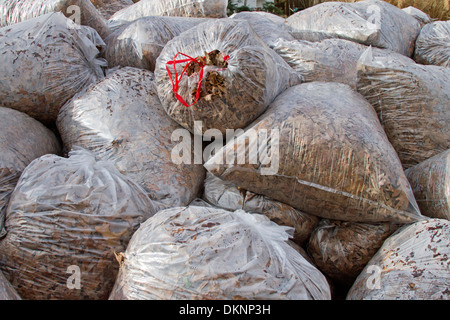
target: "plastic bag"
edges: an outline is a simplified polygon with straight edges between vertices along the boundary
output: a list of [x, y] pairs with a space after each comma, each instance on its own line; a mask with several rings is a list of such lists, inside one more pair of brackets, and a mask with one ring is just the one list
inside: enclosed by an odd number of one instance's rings
[[183, 32], [208, 20], [203, 18], [165, 17], [152, 16], [150, 17], [145, 17], [124, 25], [115, 30], [105, 41], [107, 45], [103, 55], [109, 61], [109, 67], [121, 66], [123, 67], [128, 66], [146, 69], [154, 72], [156, 60], [167, 42]]
[[102, 16], [104, 18], [107, 20], [113, 15], [117, 12], [125, 8], [134, 4], [135, 3], [131, 0], [90, 0], [94, 5]]
[[373, 106], [376, 110], [380, 120], [389, 139], [396, 151], [405, 169], [415, 165], [450, 148], [450, 115], [449, 111], [450, 99], [450, 71], [444, 67], [419, 65], [410, 59], [388, 52], [383, 56], [373, 56], [370, 47], [361, 57], [358, 63], [358, 90]]
[[384, 1], [376, 0], [367, 0], [354, 3], [332, 2], [322, 3], [301, 11], [291, 16], [287, 19], [287, 23], [293, 30], [293, 36], [299, 40], [319, 41], [325, 38], [341, 38], [357, 42], [363, 44], [392, 50], [407, 56], [411, 57], [414, 52], [415, 41], [420, 31], [420, 25], [418, 21], [407, 13], [398, 8]]
[[0, 29], [0, 106], [16, 109], [46, 124], [51, 124], [56, 118], [60, 108], [65, 102], [88, 85], [104, 76], [102, 67], [107, 62], [96, 58], [99, 52], [95, 45], [105, 44], [92, 41], [101, 41], [100, 37], [92, 38], [97, 34], [92, 28], [81, 26], [78, 30], [76, 25], [61, 13], [52, 13]]
[[286, 242], [292, 229], [276, 225], [264, 216], [240, 211], [233, 212], [217, 209], [192, 206], [161, 211], [144, 223], [134, 235], [124, 255], [119, 275], [110, 297], [111, 300], [136, 300], [140, 299], [173, 300], [194, 300], [215, 299], [219, 300], [244, 299], [256, 300], [260, 299], [327, 300], [331, 298], [329, 286], [324, 276], [300, 254]]
[[402, 9], [405, 12], [412, 16], [417, 20], [418, 20], [422, 28], [427, 24], [432, 22], [432, 20], [430, 16], [426, 13], [420, 10], [413, 6], [409, 6], [409, 7]]
[[423, 27], [416, 41], [416, 45], [414, 58], [418, 63], [430, 65], [436, 65], [444, 67], [450, 67], [450, 21], [437, 21]]
[[446, 220], [432, 219], [419, 222], [403, 227], [385, 241], [382, 247], [369, 262], [357, 279], [347, 295], [347, 300], [449, 300], [449, 292], [450, 282], [448, 258], [450, 254], [450, 221]]
[[131, 6], [121, 10], [111, 17], [108, 22], [108, 26], [113, 30], [124, 23], [133, 21], [146, 16], [174, 16], [185, 17], [208, 18], [227, 18], [227, 0], [140, 0], [140, 1]]
[[[200, 134], [210, 129], [216, 129], [224, 133], [229, 129], [243, 128], [264, 112], [276, 96], [292, 85], [300, 83], [300, 76], [279, 56], [260, 39], [246, 21], [230, 19], [221, 19], [203, 23], [177, 36], [166, 45], [157, 60], [155, 71], [159, 96], [167, 114], [184, 127], [196, 134]], [[195, 121], [201, 122], [202, 129], [195, 127]]]
[[161, 105], [157, 95], [152, 71], [127, 67], [112, 72], [102, 81], [75, 97], [62, 108], [57, 121], [57, 126], [65, 146], [69, 151], [75, 145], [91, 150], [98, 158], [112, 161], [120, 171], [130, 177], [144, 188], [150, 197], [159, 208], [188, 205], [197, 195], [203, 185], [205, 170], [202, 165], [186, 164], [176, 164], [172, 159], [171, 154], [177, 143], [171, 140], [172, 133], [181, 127], [168, 117]]
[[233, 14], [230, 18], [244, 20], [248, 21], [251, 26], [255, 32], [269, 47], [273, 47], [273, 46], [278, 39], [281, 39], [289, 41], [296, 40], [290, 33], [290, 28], [283, 23], [279, 23], [275, 22], [269, 18], [260, 14], [256, 12], [241, 12]]
[[11, 197], [6, 217], [7, 235], [0, 243], [1, 268], [23, 299], [32, 300], [43, 300], [56, 299], [61, 300], [84, 299], [94, 300], [107, 299], [114, 284], [118, 269], [114, 254], [125, 249], [133, 233], [139, 225], [156, 212], [152, 203], [143, 190], [133, 181], [121, 174], [111, 162], [95, 160], [94, 156], [86, 150], [77, 149], [69, 154], [69, 158], [62, 158], [55, 155], [47, 155], [33, 161], [24, 171]]
[[382, 245], [384, 241], [398, 229], [399, 225], [395, 225], [390, 223], [383, 223], [373, 224], [350, 222], [334, 221], [324, 219], [319, 224], [312, 234], [307, 247], [307, 251], [318, 268], [335, 283], [340, 285], [348, 290], [362, 271], [366, 265]]
[[2, 27], [21, 22], [50, 13], [59, 12], [63, 13], [66, 17], [71, 19], [79, 25], [88, 26], [96, 30], [101, 37], [104, 38], [108, 35], [110, 31], [105, 20], [96, 9], [90, 0], [0, 0], [0, 26]]
[[46, 154], [59, 154], [61, 150], [59, 142], [54, 134], [40, 123], [23, 113], [12, 109], [0, 107], [0, 239], [6, 234], [4, 226], [5, 213], [10, 196], [16, 185], [24, 169], [35, 159]]
[[287, 205], [273, 200], [268, 197], [262, 195], [258, 195], [246, 190], [242, 190], [234, 184], [227, 181], [223, 181], [208, 172], [205, 182], [205, 188], [203, 198], [210, 203], [216, 206], [230, 211], [243, 210], [250, 213], [256, 213], [264, 215], [277, 224], [294, 228], [294, 232], [293, 241], [297, 244], [301, 246], [305, 245], [319, 222], [319, 218], [306, 214]]
[[[292, 87], [278, 96], [265, 113], [251, 125], [234, 141], [229, 142], [204, 164], [207, 170], [223, 180], [231, 181], [243, 188], [289, 205], [303, 212], [328, 219], [361, 222], [386, 222], [409, 223], [422, 218], [411, 189], [395, 150], [389, 142], [373, 108], [362, 96], [346, 85], [328, 82], [311, 82]], [[242, 150], [239, 157], [235, 155], [235, 149]]]
[[18, 294], [17, 292], [9, 282], [4, 276], [2, 272], [0, 270], [0, 301], [11, 300], [21, 300], [21, 298]]
[[434, 218], [438, 218], [450, 220], [450, 149], [406, 170], [406, 175], [412, 187], [416, 200], [423, 215]]
[[273, 50], [279, 54], [293, 69], [301, 74], [306, 82], [319, 81], [336, 82], [346, 84], [355, 89], [357, 88], [357, 63], [361, 55], [367, 48], [367, 46], [346, 40], [338, 39], [329, 39], [318, 42], [311, 42], [303, 40], [298, 40], [288, 41], [280, 38], [273, 46]]

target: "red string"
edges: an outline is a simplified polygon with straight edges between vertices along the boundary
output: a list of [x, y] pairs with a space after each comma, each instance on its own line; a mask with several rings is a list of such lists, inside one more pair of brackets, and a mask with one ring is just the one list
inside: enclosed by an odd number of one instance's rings
[[[201, 87], [203, 79], [204, 73], [204, 69], [205, 65], [197, 60], [185, 54], [178, 52], [175, 56], [173, 60], [166, 63], [166, 68], [172, 85], [173, 91], [177, 100], [181, 102], [185, 107], [190, 107], [197, 103], [200, 97], [201, 91]], [[199, 64], [201, 68], [199, 74], [199, 79], [197, 87], [196, 95], [196, 99], [193, 103], [189, 105], [178, 93], [181, 80], [185, 73], [188, 67], [192, 62]], [[186, 64], [181, 73], [179, 77], [178, 75], [176, 65], [180, 64], [185, 63]], [[169, 65], [174, 65], [175, 80], [173, 79], [172, 74], [169, 69]], [[188, 59], [176, 60], [178, 55], [182, 55]], [[229, 54], [223, 57], [226, 62], [230, 60]]]

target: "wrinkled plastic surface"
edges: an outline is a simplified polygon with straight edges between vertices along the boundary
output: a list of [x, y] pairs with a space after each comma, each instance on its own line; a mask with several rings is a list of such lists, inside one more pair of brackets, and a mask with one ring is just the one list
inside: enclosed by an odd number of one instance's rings
[[16, 290], [14, 288], [4, 276], [2, 272], [0, 270], [0, 301], [11, 300], [21, 300], [21, 298], [18, 294]]
[[412, 187], [416, 199], [422, 214], [434, 218], [438, 218], [450, 220], [450, 149], [429, 159], [417, 165], [406, 170], [406, 175]]
[[205, 188], [203, 198], [214, 205], [221, 208], [232, 211], [241, 210], [251, 213], [256, 213], [264, 215], [277, 224], [294, 228], [294, 232], [293, 241], [301, 246], [305, 245], [315, 228], [319, 222], [319, 218], [306, 214], [287, 205], [273, 200], [268, 197], [262, 195], [258, 195], [246, 190], [242, 190], [234, 184], [227, 181], [223, 181], [208, 172], [205, 182]]
[[261, 299], [324, 300], [330, 299], [330, 288], [324, 276], [300, 254], [286, 242], [292, 232], [292, 228], [282, 227], [277, 225], [264, 216], [240, 211], [233, 212], [217, 209], [191, 206], [186, 208], [174, 208], [162, 211], [145, 222], [134, 235], [125, 253], [124, 260], [117, 281], [110, 297], [111, 300], [135, 300], [139, 299], [178, 300], [217, 299], [221, 300], [242, 299], [256, 300]]
[[358, 90], [373, 106], [376, 110], [380, 120], [389, 139], [396, 151], [405, 169], [415, 165], [450, 148], [450, 115], [449, 111], [450, 101], [450, 73], [448, 68], [435, 66], [424, 66], [402, 56], [387, 52], [384, 56], [373, 56], [370, 48], [362, 55], [358, 65]]
[[412, 16], [417, 20], [418, 20], [421, 26], [422, 27], [429, 23], [433, 22], [432, 21], [431, 17], [426, 13], [420, 10], [413, 6], [410, 6], [406, 8], [401, 9], [405, 12]]
[[430, 65], [436, 65], [444, 67], [450, 67], [450, 21], [437, 21], [423, 27], [416, 41], [416, 45], [414, 58], [418, 63]]
[[[6, 217], [7, 236], [0, 243], [1, 269], [23, 299], [57, 299], [61, 300], [76, 299], [106, 299], [112, 288], [119, 268], [114, 257], [114, 252], [121, 252], [125, 249], [133, 233], [139, 225], [156, 212], [152, 203], [143, 190], [135, 182], [124, 176], [109, 161], [96, 161], [93, 155], [86, 150], [78, 148], [69, 154], [69, 158], [62, 158], [55, 155], [47, 155], [33, 161], [24, 171], [11, 197]], [[67, 285], [77, 283], [69, 278], [78, 267], [81, 274], [81, 288], [76, 290]]]
[[[168, 117], [161, 105], [156, 92], [153, 73], [147, 70], [128, 67], [113, 71], [102, 81], [91, 87], [86, 91], [76, 96], [63, 107], [58, 118], [57, 125], [65, 146], [69, 150], [75, 146], [79, 146], [93, 151], [97, 158], [110, 160], [125, 174], [141, 185], [159, 208], [188, 205], [196, 196], [203, 185], [205, 170], [202, 165], [176, 164], [171, 157], [173, 149], [180, 143], [171, 140], [172, 134], [181, 127]], [[189, 146], [189, 150], [194, 149]]]
[[347, 300], [449, 300], [450, 275], [448, 257], [450, 253], [450, 221], [441, 219], [432, 219], [419, 222], [403, 227], [385, 241], [383, 245], [358, 277], [347, 295]]
[[59, 142], [53, 133], [39, 122], [20, 112], [12, 109], [0, 107], [0, 239], [5, 235], [4, 223], [5, 213], [10, 196], [22, 172], [30, 162], [39, 157], [46, 154], [60, 154], [60, 146]]
[[[224, 133], [229, 129], [243, 128], [263, 113], [276, 96], [292, 85], [300, 83], [301, 77], [279, 56], [264, 43], [255, 33], [247, 21], [228, 19], [220, 19], [203, 23], [181, 34], [173, 39], [165, 46], [157, 60], [155, 71], [159, 96], [166, 112], [171, 117], [181, 125], [194, 133], [203, 133], [209, 129], [216, 129]], [[223, 54], [229, 56], [228, 68], [217, 72], [224, 80], [224, 91], [222, 96], [209, 99], [203, 97], [195, 104], [188, 108], [178, 101], [173, 93], [173, 87], [166, 66], [167, 62], [172, 61], [178, 52], [182, 53], [194, 58], [204, 55], [217, 49]], [[199, 73], [189, 76], [185, 76], [180, 80], [178, 93], [190, 104], [196, 102], [191, 92], [197, 88], [199, 80]], [[184, 65], [179, 63], [176, 67], [179, 75], [182, 72]], [[194, 121], [201, 121], [202, 129], [194, 127]], [[174, 74], [174, 65], [168, 66], [170, 71]], [[209, 73], [205, 71], [203, 79], [206, 79]], [[202, 93], [206, 90], [202, 81]]]
[[6, 26], [41, 16], [49, 13], [60, 12], [77, 23], [91, 27], [97, 31], [102, 38], [105, 38], [110, 32], [105, 19], [100, 14], [90, 0], [0, 0], [0, 26]]
[[121, 10], [111, 17], [108, 22], [108, 25], [112, 30], [123, 24], [147, 16], [178, 16], [185, 17], [208, 18], [227, 18], [227, 0], [140, 0], [140, 1], [131, 6]]
[[230, 16], [231, 19], [235, 19], [244, 20], [248, 21], [251, 26], [255, 32], [269, 47], [273, 47], [273, 46], [278, 39], [281, 39], [289, 41], [296, 40], [290, 33], [290, 28], [283, 23], [276, 22], [268, 17], [264, 15], [259, 14], [256, 12], [240, 12], [234, 14]]
[[287, 23], [293, 30], [292, 35], [299, 40], [319, 41], [328, 38], [341, 38], [357, 42], [363, 44], [392, 50], [407, 56], [411, 57], [414, 52], [415, 41], [420, 31], [420, 25], [418, 21], [407, 13], [396, 7], [386, 2], [378, 0], [367, 0], [353, 3], [333, 2], [328, 2], [322, 3], [301, 11], [291, 16], [287, 19]]
[[347, 40], [339, 39], [328, 39], [317, 42], [313, 42], [302, 40], [298, 40], [288, 41], [280, 38], [273, 46], [273, 50], [277, 52], [293, 69], [301, 74], [306, 82], [318, 81], [335, 82], [346, 84], [356, 89], [358, 80], [357, 77], [357, 63], [361, 55], [367, 48], [367, 46]]
[[[329, 219], [362, 222], [379, 222], [388, 221], [402, 223], [409, 223], [422, 218], [411, 189], [395, 150], [389, 142], [373, 108], [362, 96], [346, 85], [328, 82], [311, 82], [292, 87], [278, 96], [265, 113], [246, 129], [245, 133], [218, 151], [205, 165], [207, 170], [223, 180], [232, 181], [244, 189], [270, 197], [306, 213]], [[248, 142], [243, 148], [245, 155], [253, 157], [253, 161], [247, 160], [244, 165], [238, 163], [233, 155], [246, 138]]]
[[183, 32], [208, 20], [203, 18], [166, 17], [153, 16], [149, 17], [145, 17], [121, 26], [110, 35], [105, 41], [107, 45], [103, 55], [109, 63], [109, 67], [121, 66], [122, 67], [128, 66], [146, 69], [154, 72], [156, 60], [167, 42]]
[[346, 222], [323, 219], [319, 224], [312, 234], [307, 247], [307, 251], [318, 268], [335, 283], [337, 283], [349, 289], [366, 265], [382, 245], [385, 240], [397, 230], [399, 226], [389, 223], [368, 224], [366, 223]]
[[102, 67], [107, 62], [97, 58], [99, 52], [96, 45], [105, 45], [98, 35], [93, 29], [83, 26], [78, 28], [71, 20], [66, 18], [62, 13], [51, 13], [24, 22], [1, 28], [0, 33], [0, 106], [12, 108], [23, 112], [38, 120], [47, 124], [52, 123], [56, 118], [60, 108], [67, 100], [90, 84], [103, 77]]
[[104, 18], [107, 20], [113, 15], [117, 12], [125, 8], [134, 4], [135, 3], [131, 0], [90, 0], [94, 5], [102, 16]]

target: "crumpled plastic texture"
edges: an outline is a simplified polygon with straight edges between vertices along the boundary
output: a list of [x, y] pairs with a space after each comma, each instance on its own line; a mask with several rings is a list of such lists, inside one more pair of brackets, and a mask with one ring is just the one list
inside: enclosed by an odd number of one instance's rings
[[369, 48], [361, 57], [358, 63], [358, 90], [374, 107], [389, 139], [395, 149], [405, 169], [415, 165], [450, 148], [450, 115], [449, 111], [450, 99], [450, 73], [448, 68], [436, 66], [428, 66], [417, 64], [411, 59], [407, 59], [403, 56], [388, 51], [384, 56], [374, 56]]
[[301, 11], [287, 18], [287, 25], [293, 29], [292, 35], [299, 40], [318, 41], [328, 38], [341, 38], [357, 42], [363, 44], [392, 50], [407, 56], [411, 57], [414, 52], [415, 41], [420, 31], [420, 24], [416, 19], [400, 9], [384, 1], [378, 0], [367, 0], [353, 3], [333, 2], [328, 2], [322, 3]]
[[[112, 288], [119, 268], [113, 253], [125, 250], [132, 235], [139, 225], [156, 212], [151, 201], [137, 183], [124, 176], [109, 161], [96, 161], [91, 152], [78, 148], [69, 154], [69, 159], [47, 154], [33, 161], [24, 171], [11, 197], [6, 217], [6, 226], [8, 233], [0, 243], [1, 270], [24, 300], [74, 300], [83, 299], [94, 300], [107, 299]], [[80, 288], [72, 288], [69, 284], [76, 285], [76, 281], [70, 278], [78, 267], [80, 278]]]
[[35, 159], [46, 154], [59, 154], [61, 150], [61, 146], [54, 133], [45, 127], [41, 123], [22, 113], [13, 109], [0, 107], [0, 206], [0, 238], [5, 236], [4, 222], [7, 205], [11, 194], [24, 169]]
[[1, 28], [0, 33], [0, 106], [12, 108], [21, 111], [46, 124], [50, 124], [55, 121], [61, 106], [75, 94], [104, 76], [102, 67], [106, 66], [106, 61], [97, 58], [99, 51], [96, 45], [105, 45], [94, 29], [84, 26], [78, 26], [68, 19], [61, 13], [50, 13], [24, 22]]
[[169, 41], [183, 32], [208, 20], [203, 18], [169, 17], [152, 16], [141, 18], [121, 26], [117, 29], [104, 40], [107, 44], [102, 56], [109, 62], [109, 67], [122, 66], [120, 67], [130, 66], [154, 71], [156, 60], [164, 47]]
[[134, 4], [135, 3], [131, 0], [90, 0], [94, 5], [102, 16], [104, 18], [107, 20], [113, 15], [117, 12], [125, 8]]
[[[91, 150], [98, 159], [110, 160], [117, 166], [120, 171], [130, 177], [144, 188], [157, 207], [161, 209], [167, 207], [188, 205], [198, 194], [203, 185], [205, 170], [201, 164], [176, 164], [171, 157], [173, 149], [179, 143], [171, 140], [172, 134], [181, 127], [167, 116], [157, 96], [153, 73], [147, 70], [127, 67], [112, 72], [102, 81], [92, 86], [85, 91], [76, 96], [61, 109], [57, 122], [57, 126], [60, 133], [65, 147], [70, 151], [75, 145]], [[189, 146], [189, 150], [194, 149]]]
[[[263, 113], [271, 102], [282, 92], [286, 89], [301, 82], [301, 76], [297, 73], [278, 55], [265, 44], [255, 33], [247, 21], [228, 19], [220, 19], [203, 23], [181, 34], [173, 39], [165, 46], [157, 60], [155, 71], [159, 97], [168, 115], [185, 128], [196, 134], [200, 134], [210, 129], [216, 129], [223, 133], [228, 129], [234, 129], [243, 128]], [[217, 72], [224, 80], [224, 92], [222, 96], [209, 99], [202, 97], [192, 107], [187, 107], [177, 100], [173, 92], [173, 87], [166, 66], [167, 62], [172, 61], [178, 52], [185, 54], [193, 58], [204, 55], [217, 49], [223, 54], [229, 56], [228, 66], [223, 70]], [[180, 81], [178, 93], [190, 104], [196, 102], [191, 92], [197, 88], [199, 80], [199, 73], [189, 76], [185, 75]], [[176, 67], [179, 75], [182, 72], [184, 65], [179, 63]], [[195, 121], [201, 121], [202, 128], [195, 127]], [[175, 74], [173, 65], [168, 67], [172, 74]], [[205, 79], [202, 84], [202, 92], [205, 92]], [[210, 74], [205, 70], [204, 79]]]
[[221, 208], [232, 211], [241, 210], [251, 213], [256, 213], [264, 215], [277, 224], [294, 228], [293, 242], [301, 246], [305, 246], [312, 233], [318, 224], [320, 219], [315, 216], [309, 215], [297, 210], [292, 207], [262, 195], [258, 195], [246, 190], [241, 189], [234, 184], [220, 179], [208, 172], [205, 182], [203, 198], [209, 203]]
[[318, 269], [331, 279], [335, 283], [349, 289], [369, 261], [383, 244], [385, 240], [399, 228], [399, 225], [388, 223], [369, 224], [365, 223], [347, 222], [333, 220], [323, 219], [313, 233], [310, 238], [307, 248], [307, 252], [311, 257]]
[[91, 27], [97, 31], [102, 38], [105, 38], [110, 32], [107, 22], [100, 14], [90, 0], [0, 0], [0, 26], [2, 27], [21, 22], [50, 13], [59, 12], [63, 13], [65, 16], [82, 25]]
[[226, 18], [228, 1], [226, 0], [140, 0], [140, 1], [131, 6], [121, 10], [111, 17], [108, 22], [108, 26], [113, 30], [124, 23], [133, 21], [140, 18], [148, 16], [174, 16], [185, 17], [208, 18]]
[[22, 300], [18, 293], [17, 292], [14, 288], [4, 276], [2, 272], [0, 270], [0, 301], [11, 300]]
[[448, 257], [450, 253], [450, 221], [442, 219], [432, 219], [422, 221], [403, 227], [385, 241], [382, 247], [369, 262], [357, 279], [347, 295], [347, 300], [449, 300], [450, 275]]
[[429, 65], [436, 65], [444, 67], [450, 67], [450, 21], [436, 21], [423, 27], [416, 41], [416, 45], [414, 59], [419, 63]]
[[340, 39], [328, 39], [317, 42], [312, 42], [304, 40], [298, 40], [288, 41], [284, 39], [278, 39], [275, 43], [272, 49], [276, 52], [296, 71], [301, 74], [306, 82], [318, 81], [335, 82], [346, 84], [355, 89], [357, 88], [357, 63], [360, 57], [367, 48], [367, 46], [351, 41]]
[[450, 148], [448, 150], [424, 161], [417, 165], [406, 170], [405, 172], [413, 190], [416, 200], [423, 215], [430, 217], [450, 220]]
[[420, 10], [413, 6], [408, 6], [410, 7], [403, 8], [402, 10], [412, 16], [417, 20], [418, 20], [422, 28], [427, 24], [432, 22], [432, 20], [430, 16], [426, 13]]
[[[332, 82], [310, 82], [290, 88], [278, 96], [265, 113], [252, 124], [234, 141], [229, 142], [204, 164], [207, 170], [223, 180], [231, 181], [243, 188], [289, 205], [303, 212], [328, 219], [371, 223], [380, 222], [411, 223], [423, 218], [418, 207], [400, 161], [385, 133], [372, 106], [359, 94], [346, 85]], [[251, 158], [241, 165], [242, 159], [233, 156], [236, 149], [245, 150], [239, 153]]]
[[297, 251], [286, 243], [294, 230], [274, 224], [265, 216], [238, 211], [234, 212], [218, 209], [192, 206], [165, 210], [158, 213], [142, 225], [132, 238], [126, 252], [117, 281], [110, 297], [111, 300], [197, 300], [214, 299], [223, 300], [242, 299], [257, 300], [261, 299], [326, 300], [331, 298], [330, 289], [325, 277]]
[[287, 25], [283, 23], [275, 22], [268, 17], [257, 13], [258, 12], [241, 12], [232, 14], [229, 19], [235, 19], [246, 20], [251, 26], [255, 32], [268, 46], [272, 48], [278, 39], [282, 39], [287, 41], [291, 41], [296, 39], [290, 34], [290, 29]]

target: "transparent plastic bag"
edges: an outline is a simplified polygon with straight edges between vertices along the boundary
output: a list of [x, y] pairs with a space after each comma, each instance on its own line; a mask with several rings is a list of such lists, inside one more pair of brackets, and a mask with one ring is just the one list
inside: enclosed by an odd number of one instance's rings
[[418, 63], [429, 65], [436, 65], [444, 67], [450, 67], [450, 21], [436, 21], [423, 27], [416, 41], [416, 44], [414, 58]]
[[12, 108], [21, 111], [46, 124], [50, 124], [55, 121], [60, 108], [67, 100], [90, 84], [105, 76], [102, 67], [106, 66], [106, 61], [97, 58], [99, 51], [96, 46], [104, 44], [101, 40], [93, 29], [84, 26], [78, 27], [61, 13], [51, 13], [0, 29], [0, 106]]
[[[303, 212], [328, 219], [361, 222], [384, 222], [409, 223], [422, 218], [399, 159], [388, 139], [372, 106], [359, 94], [346, 85], [328, 82], [310, 82], [290, 88], [278, 96], [265, 113], [252, 124], [234, 141], [229, 142], [204, 164], [207, 170], [223, 180], [231, 181], [242, 188], [260, 194], [289, 205]], [[243, 150], [238, 153], [250, 159], [234, 156], [236, 149]]]
[[131, 0], [90, 0], [94, 5], [102, 16], [104, 18], [107, 20], [113, 15], [119, 11], [125, 8], [134, 4], [135, 3]]
[[4, 276], [2, 272], [0, 270], [0, 301], [11, 300], [21, 300], [21, 298], [18, 294], [16, 290], [14, 288]]
[[57, 121], [57, 125], [65, 147], [70, 151], [75, 145], [91, 150], [98, 159], [110, 160], [117, 166], [119, 170], [141, 185], [159, 208], [188, 205], [198, 194], [203, 185], [205, 170], [201, 164], [176, 164], [172, 159], [171, 155], [173, 150], [178, 143], [171, 140], [172, 133], [181, 127], [168, 117], [161, 105], [156, 92], [153, 73], [147, 70], [127, 67], [112, 72], [102, 81], [92, 86], [82, 93], [76, 96], [62, 107]]
[[140, 1], [131, 6], [121, 10], [111, 17], [108, 22], [108, 26], [113, 30], [124, 23], [133, 21], [146, 16], [174, 16], [185, 17], [208, 18], [227, 18], [227, 0], [140, 0]]
[[407, 59], [403, 56], [388, 52], [383, 56], [379, 55], [374, 56], [370, 47], [361, 57], [358, 63], [358, 90], [373, 106], [377, 112], [380, 120], [389, 139], [395, 149], [405, 169], [415, 165], [450, 148], [450, 115], [449, 111], [450, 99], [450, 73], [447, 67], [417, 65], [412, 59]]
[[[247, 21], [228, 19], [220, 19], [203, 23], [181, 34], [173, 39], [165, 46], [157, 60], [155, 71], [159, 96], [164, 107], [169, 116], [193, 133], [200, 134], [210, 129], [216, 129], [224, 133], [229, 129], [243, 128], [263, 113], [276, 96], [289, 87], [301, 83], [301, 77], [279, 56], [258, 37]], [[195, 121], [201, 122], [202, 129], [195, 127]]]
[[[33, 161], [24, 171], [11, 197], [6, 216], [7, 235], [0, 243], [1, 268], [23, 299], [37, 300], [107, 299], [112, 288], [119, 268], [113, 254], [125, 250], [134, 231], [148, 218], [153, 215], [156, 211], [151, 201], [143, 190], [135, 182], [124, 176], [109, 161], [96, 161], [92, 153], [79, 148], [69, 154], [69, 158], [62, 158], [55, 155], [46, 155]], [[77, 288], [77, 273], [79, 279]]]
[[216, 206], [230, 211], [243, 210], [250, 213], [258, 213], [266, 216], [271, 220], [280, 225], [294, 228], [293, 241], [300, 246], [304, 246], [319, 222], [320, 219], [314, 216], [306, 214], [287, 205], [273, 200], [268, 197], [262, 195], [258, 195], [246, 190], [243, 190], [234, 184], [227, 181], [223, 181], [210, 173], [207, 173], [207, 177], [205, 181], [205, 188], [203, 198], [210, 203]]
[[124, 255], [120, 272], [110, 298], [112, 300], [194, 300], [215, 299], [219, 300], [244, 299], [256, 300], [261, 299], [324, 300], [331, 299], [330, 288], [324, 276], [298, 252], [287, 243], [293, 229], [276, 225], [265, 216], [238, 211], [234, 212], [211, 208], [190, 206], [161, 211], [144, 223], [134, 235]]
[[0, 107], [0, 239], [7, 233], [4, 227], [4, 222], [7, 205], [11, 194], [24, 169], [35, 159], [46, 154], [59, 154], [61, 150], [60, 144], [54, 133], [35, 120], [23, 113], [12, 109]]
[[357, 88], [357, 63], [360, 57], [367, 48], [367, 46], [347, 40], [339, 39], [328, 39], [317, 42], [313, 42], [302, 40], [298, 40], [288, 41], [280, 38], [273, 46], [273, 50], [279, 54], [293, 69], [301, 74], [306, 82], [319, 81], [328, 81], [346, 84], [355, 89]]
[[420, 10], [413, 6], [408, 6], [410, 7], [403, 8], [402, 10], [412, 16], [417, 20], [418, 20], [421, 26], [422, 27], [429, 23], [433, 22], [432, 21], [431, 17], [426, 13]]
[[430, 217], [450, 220], [450, 149], [446, 151], [426, 160], [419, 164], [406, 170], [405, 173], [412, 187], [416, 200], [423, 215]]
[[63, 13], [66, 17], [71, 19], [75, 22], [80, 25], [88, 26], [96, 30], [103, 39], [108, 35], [110, 31], [107, 25], [107, 21], [102, 17], [90, 0], [0, 0], [0, 25], [1, 27], [15, 24], [50, 13], [57, 12]]
[[273, 47], [273, 46], [278, 39], [282, 39], [287, 41], [291, 41], [296, 39], [290, 34], [290, 28], [283, 23], [279, 23], [275, 22], [269, 18], [256, 12], [240, 12], [234, 14], [230, 16], [231, 19], [235, 19], [244, 20], [248, 21], [251, 26], [255, 32], [269, 47]]
[[365, 223], [347, 222], [333, 220], [323, 219], [319, 224], [312, 234], [308, 242], [307, 251], [316, 266], [335, 283], [349, 289], [366, 265], [382, 245], [384, 241], [398, 229], [399, 225], [388, 223], [369, 224]]
[[132, 22], [121, 26], [105, 39], [107, 45], [103, 55], [109, 63], [109, 67], [122, 66], [120, 67], [130, 66], [154, 71], [157, 58], [166, 44], [176, 36], [189, 29], [208, 20], [203, 18], [167, 17], [152, 16], [138, 19]]
[[319, 41], [328, 38], [341, 38], [357, 42], [363, 44], [392, 50], [407, 56], [411, 57], [414, 52], [415, 41], [420, 31], [420, 25], [418, 21], [407, 13], [398, 8], [384, 1], [378, 0], [367, 0], [353, 3], [337, 2], [328, 2], [322, 3], [301, 11], [287, 18], [287, 25], [293, 29], [292, 35], [299, 40]]
[[449, 300], [450, 277], [448, 259], [450, 252], [450, 221], [441, 219], [432, 219], [418, 222], [401, 228], [385, 241], [383, 245], [358, 277], [347, 295], [347, 300]]

